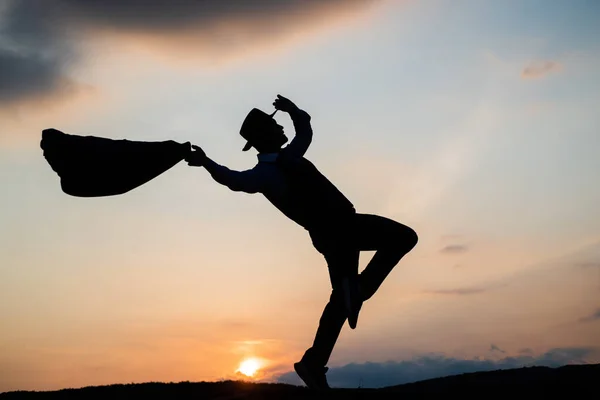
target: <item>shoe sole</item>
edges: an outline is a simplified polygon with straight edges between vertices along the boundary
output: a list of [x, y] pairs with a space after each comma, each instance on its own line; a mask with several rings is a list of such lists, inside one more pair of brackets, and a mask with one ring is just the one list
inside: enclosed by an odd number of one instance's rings
[[302, 362], [294, 363], [294, 368], [296, 372], [309, 389], [318, 390], [325, 390], [325, 388], [321, 388], [312, 378], [311, 380], [311, 374]]

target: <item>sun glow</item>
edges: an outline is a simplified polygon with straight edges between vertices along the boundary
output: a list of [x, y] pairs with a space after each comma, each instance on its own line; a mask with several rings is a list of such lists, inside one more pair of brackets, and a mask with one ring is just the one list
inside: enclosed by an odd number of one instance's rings
[[239, 372], [249, 377], [250, 377], [254, 376], [261, 366], [259, 360], [258, 360], [254, 358], [250, 358], [243, 361], [242, 361], [237, 371], [235, 372]]

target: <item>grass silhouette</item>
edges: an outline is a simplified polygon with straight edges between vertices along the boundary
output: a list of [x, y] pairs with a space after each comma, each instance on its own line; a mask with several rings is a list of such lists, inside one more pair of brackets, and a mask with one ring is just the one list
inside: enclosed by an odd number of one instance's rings
[[428, 398], [434, 395], [466, 396], [481, 398], [498, 398], [502, 397], [521, 398], [525, 396], [557, 396], [571, 398], [581, 398], [592, 397], [600, 380], [600, 363], [587, 365], [570, 365], [557, 368], [535, 367], [468, 373], [378, 389], [353, 389], [343, 388], [320, 392], [297, 386], [279, 383], [253, 383], [240, 381], [163, 383], [155, 382], [136, 384], [120, 384], [41, 392], [35, 391], [17, 391], [0, 394], [0, 399], [126, 399], [195, 399], [220, 400], [231, 399], [250, 400], [291, 399], [415, 399]]

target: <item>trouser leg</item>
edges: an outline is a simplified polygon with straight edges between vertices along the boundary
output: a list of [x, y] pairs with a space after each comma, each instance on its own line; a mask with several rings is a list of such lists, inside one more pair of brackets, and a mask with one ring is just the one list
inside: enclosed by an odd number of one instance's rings
[[417, 234], [412, 228], [387, 218], [375, 215], [365, 214], [357, 214], [354, 233], [358, 248], [363, 251], [376, 251], [373, 257], [360, 275], [361, 290], [364, 300], [368, 300], [379, 288], [385, 279], [405, 254], [412, 250], [417, 243], [418, 239]]
[[330, 295], [330, 299], [325, 308], [321, 316], [316, 334], [312, 346], [306, 352], [304, 356], [310, 362], [318, 366], [325, 366], [328, 362], [338, 338], [347, 318], [345, 306], [343, 302], [340, 290], [334, 289]]
[[306, 351], [305, 356], [312, 362], [319, 366], [325, 366], [328, 362], [336, 342], [347, 318], [347, 313], [343, 298], [341, 283], [344, 278], [352, 275], [357, 276], [358, 272], [359, 258], [359, 253], [350, 242], [342, 237], [338, 237], [336, 244], [326, 249], [321, 249], [327, 262], [332, 290], [329, 300], [322, 313], [312, 347]]
[[329, 247], [319, 247], [318, 250], [323, 253], [327, 261], [332, 289], [329, 301], [322, 314], [312, 347], [307, 350], [304, 357], [319, 366], [326, 366], [347, 317], [340, 284], [343, 278], [357, 273], [359, 262], [359, 250], [377, 251], [360, 276], [361, 288], [365, 300], [371, 298], [391, 271], [405, 254], [409, 252], [417, 243], [417, 234], [409, 227], [387, 218], [368, 214], [357, 214], [353, 223], [344, 234], [336, 237]]

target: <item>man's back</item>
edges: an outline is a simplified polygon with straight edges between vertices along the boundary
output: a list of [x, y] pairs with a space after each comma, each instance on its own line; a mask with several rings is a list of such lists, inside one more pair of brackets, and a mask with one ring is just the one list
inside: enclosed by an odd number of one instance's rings
[[250, 193], [261, 193], [277, 208], [285, 215], [308, 230], [321, 229], [332, 221], [336, 221], [355, 212], [352, 203], [309, 161], [304, 156], [312, 140], [312, 128], [310, 122], [311, 116], [303, 110], [298, 109], [290, 113], [296, 133], [290, 144], [277, 152], [271, 153], [259, 153], [257, 165], [251, 169], [243, 171], [233, 171], [208, 159], [204, 165], [215, 180], [235, 191]]
[[266, 187], [262, 193], [270, 202], [289, 218], [310, 231], [323, 228], [330, 223], [355, 213], [355, 209], [353, 205], [310, 161], [303, 157], [297, 157], [283, 149], [278, 155], [275, 161], [271, 163], [281, 177], [276, 185]]

